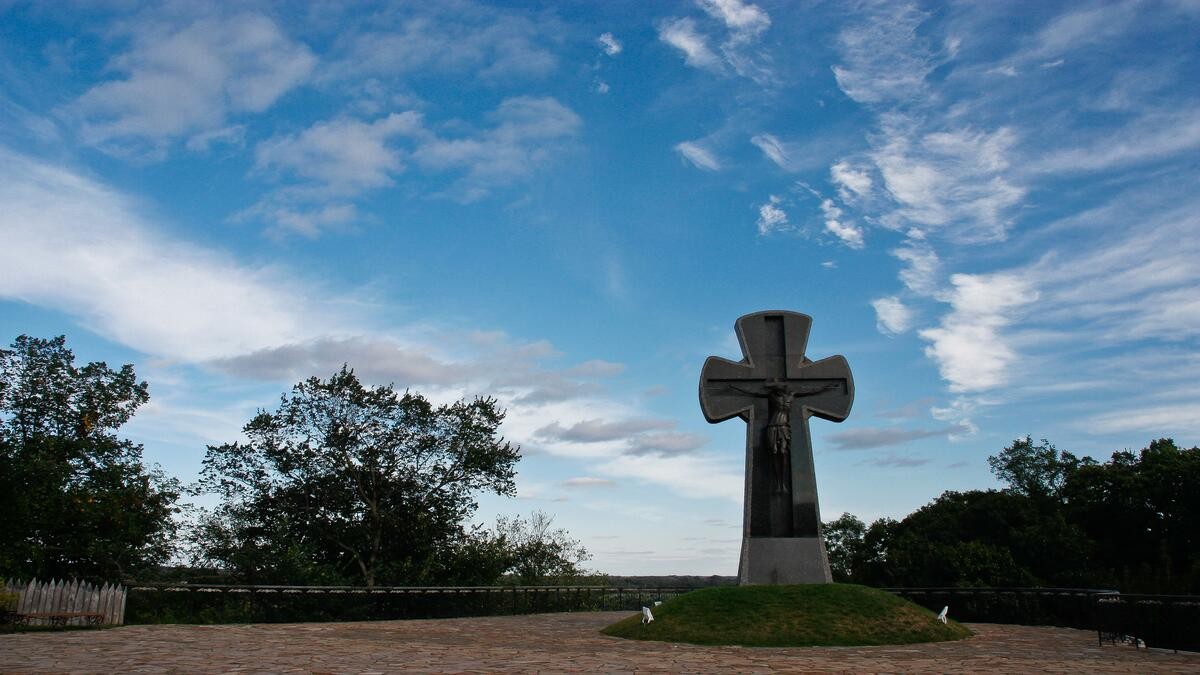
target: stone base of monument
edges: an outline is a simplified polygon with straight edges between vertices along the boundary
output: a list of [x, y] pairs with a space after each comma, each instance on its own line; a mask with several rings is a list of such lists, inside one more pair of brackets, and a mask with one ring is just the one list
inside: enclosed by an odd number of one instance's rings
[[747, 537], [743, 539], [739, 568], [739, 585], [821, 584], [832, 583], [832, 578], [822, 537], [795, 537], [781, 538]]

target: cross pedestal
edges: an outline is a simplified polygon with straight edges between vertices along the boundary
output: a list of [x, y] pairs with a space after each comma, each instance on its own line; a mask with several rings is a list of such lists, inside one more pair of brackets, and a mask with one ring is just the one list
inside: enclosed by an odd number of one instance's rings
[[849, 414], [854, 394], [852, 375], [844, 356], [833, 356], [813, 362], [804, 355], [812, 319], [807, 315], [785, 311], [767, 311], [741, 316], [734, 325], [744, 357], [740, 362], [710, 356], [704, 364], [699, 389], [701, 407], [707, 421], [714, 424], [736, 416], [747, 422], [745, 500], [739, 579], [740, 584], [775, 584], [828, 583], [832, 581], [822, 535], [816, 483], [807, 421], [810, 415], [841, 423]]

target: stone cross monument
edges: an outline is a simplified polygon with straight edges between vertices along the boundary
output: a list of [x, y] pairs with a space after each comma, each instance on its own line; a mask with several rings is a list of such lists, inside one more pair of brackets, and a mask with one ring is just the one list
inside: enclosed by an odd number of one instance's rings
[[791, 584], [832, 582], [823, 540], [808, 423], [810, 414], [839, 423], [849, 415], [854, 395], [852, 375], [845, 357], [838, 355], [813, 362], [804, 355], [812, 319], [807, 315], [786, 311], [764, 311], [743, 316], [734, 324], [744, 358], [737, 362], [711, 355], [705, 362], [698, 392], [706, 421], [716, 423], [738, 416], [747, 423], [746, 460], [743, 536], [738, 576], [741, 584]]

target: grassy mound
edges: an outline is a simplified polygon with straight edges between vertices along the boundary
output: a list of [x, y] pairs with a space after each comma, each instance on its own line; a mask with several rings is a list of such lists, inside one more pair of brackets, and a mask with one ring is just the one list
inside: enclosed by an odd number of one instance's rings
[[892, 594], [863, 586], [844, 584], [818, 584], [814, 585], [717, 587], [694, 591], [671, 599], [652, 609], [656, 621], [642, 626], [640, 614], [607, 626], [602, 632], [608, 635], [625, 638], [711, 645], [733, 645], [771, 647], [886, 645], [955, 640], [971, 636], [970, 631], [952, 620], [945, 626], [928, 610]]

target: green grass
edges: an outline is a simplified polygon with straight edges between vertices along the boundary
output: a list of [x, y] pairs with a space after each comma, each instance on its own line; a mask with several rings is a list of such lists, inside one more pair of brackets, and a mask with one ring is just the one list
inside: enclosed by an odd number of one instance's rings
[[652, 609], [656, 621], [644, 626], [639, 614], [613, 624], [601, 631], [607, 635], [625, 638], [711, 645], [735, 645], [765, 647], [891, 645], [963, 639], [973, 633], [952, 620], [946, 626], [937, 621], [934, 613], [911, 602], [884, 591], [850, 584], [815, 584], [811, 585], [717, 587], [694, 591], [675, 597]]

